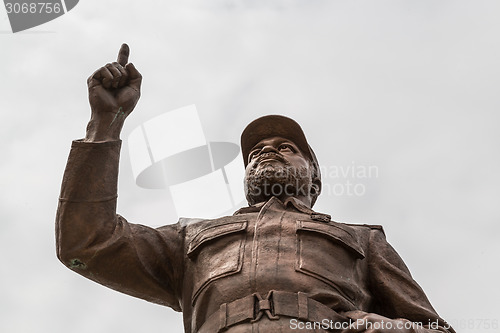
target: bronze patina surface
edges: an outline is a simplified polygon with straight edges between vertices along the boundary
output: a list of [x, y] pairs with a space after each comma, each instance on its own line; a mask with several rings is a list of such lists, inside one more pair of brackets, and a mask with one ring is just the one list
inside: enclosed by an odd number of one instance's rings
[[312, 207], [321, 190], [321, 177], [317, 160], [300, 126], [290, 118], [275, 115], [262, 117], [249, 124], [242, 134], [242, 149], [246, 168], [245, 189], [249, 206], [240, 209], [233, 215], [211, 220], [181, 219], [178, 223], [154, 229], [143, 225], [130, 223], [116, 213], [118, 168], [121, 142], [120, 132], [126, 118], [133, 110], [140, 96], [141, 75], [128, 60], [129, 48], [124, 44], [120, 50], [118, 60], [99, 69], [88, 79], [89, 97], [92, 113], [85, 139], [73, 142], [62, 184], [56, 224], [57, 256], [67, 267], [88, 278], [118, 291], [183, 312], [185, 332], [200, 333], [229, 332], [320, 332], [367, 333], [400, 332], [410, 333], [455, 332], [436, 312], [398, 254], [386, 240], [382, 227], [374, 225], [353, 225], [332, 221], [329, 215], [314, 211]]

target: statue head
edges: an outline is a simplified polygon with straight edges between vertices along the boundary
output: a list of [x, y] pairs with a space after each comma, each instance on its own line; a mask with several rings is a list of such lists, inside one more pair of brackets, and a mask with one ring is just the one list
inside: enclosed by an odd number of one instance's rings
[[245, 195], [250, 205], [267, 200], [273, 195], [282, 200], [290, 197], [294, 197], [300, 200], [310, 207], [312, 207], [321, 191], [321, 177], [318, 163], [315, 155], [308, 143], [304, 133], [298, 123], [287, 117], [279, 115], [267, 115], [252, 121], [244, 130], [241, 136], [241, 145], [245, 168]]

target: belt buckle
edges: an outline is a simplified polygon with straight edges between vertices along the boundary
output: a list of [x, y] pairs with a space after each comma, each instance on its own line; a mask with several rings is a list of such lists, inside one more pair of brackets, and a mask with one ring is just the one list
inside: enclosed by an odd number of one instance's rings
[[270, 320], [275, 320], [279, 319], [279, 316], [273, 315], [274, 307], [272, 295], [273, 291], [271, 289], [265, 299], [258, 293], [253, 293], [254, 307], [254, 317], [251, 321], [252, 323], [258, 321], [262, 318], [264, 312]]

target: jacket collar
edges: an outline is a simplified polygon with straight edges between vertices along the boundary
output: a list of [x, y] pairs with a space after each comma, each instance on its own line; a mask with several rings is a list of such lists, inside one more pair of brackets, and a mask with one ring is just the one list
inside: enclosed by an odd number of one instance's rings
[[296, 198], [292, 197], [287, 199], [283, 203], [279, 198], [272, 196], [267, 202], [263, 202], [247, 207], [243, 207], [236, 211], [233, 215], [238, 215], [248, 213], [256, 212], [260, 212], [263, 207], [271, 204], [275, 202], [281, 205], [285, 209], [291, 208], [303, 213], [310, 215], [312, 219], [321, 221], [328, 222], [332, 219], [330, 215], [316, 212], [307, 206], [301, 201]]

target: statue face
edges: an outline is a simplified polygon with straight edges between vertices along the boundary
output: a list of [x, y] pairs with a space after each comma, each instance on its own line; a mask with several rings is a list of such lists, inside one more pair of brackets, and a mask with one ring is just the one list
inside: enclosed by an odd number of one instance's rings
[[309, 161], [295, 144], [289, 140], [281, 137], [273, 137], [262, 140], [252, 148], [249, 154], [245, 178], [245, 193], [250, 204], [254, 204], [269, 199], [272, 195], [282, 199], [289, 197], [306, 197], [310, 195], [312, 169]]

